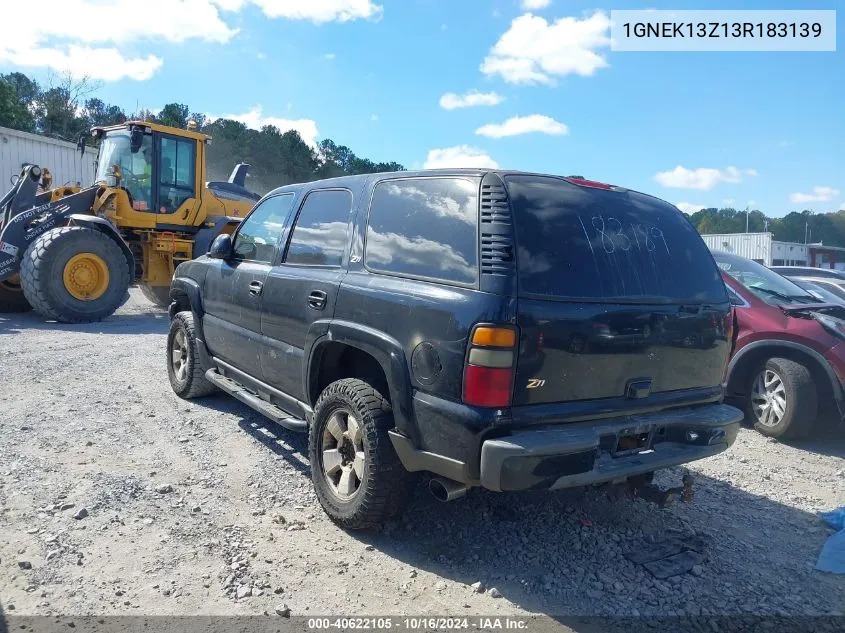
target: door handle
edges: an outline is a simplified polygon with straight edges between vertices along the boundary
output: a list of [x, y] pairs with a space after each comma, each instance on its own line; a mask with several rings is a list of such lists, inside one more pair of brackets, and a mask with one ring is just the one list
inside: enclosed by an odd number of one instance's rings
[[260, 295], [263, 289], [263, 282], [255, 280], [255, 281], [250, 282], [249, 287], [249, 293], [254, 296]]
[[326, 307], [327, 301], [327, 293], [323, 291], [319, 290], [314, 290], [309, 294], [308, 299], [308, 306], [313, 309], [318, 310], [322, 310]]

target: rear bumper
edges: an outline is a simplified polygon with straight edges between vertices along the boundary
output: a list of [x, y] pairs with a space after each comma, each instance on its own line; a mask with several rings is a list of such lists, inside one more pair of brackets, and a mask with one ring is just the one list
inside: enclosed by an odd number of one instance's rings
[[[721, 403], [662, 412], [571, 424], [517, 432], [503, 438], [486, 440], [482, 443], [480, 463], [480, 486], [495, 491], [513, 491], [533, 489], [554, 489], [604, 483], [701, 459], [725, 451], [735, 440], [743, 414], [737, 409]], [[639, 452], [620, 453], [616, 450], [619, 436], [649, 437]]]

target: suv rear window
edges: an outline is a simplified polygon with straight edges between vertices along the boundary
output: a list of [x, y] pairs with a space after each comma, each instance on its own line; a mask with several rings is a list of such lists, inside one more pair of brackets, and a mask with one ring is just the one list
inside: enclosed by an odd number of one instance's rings
[[514, 213], [520, 288], [522, 294], [598, 301], [645, 302], [727, 302], [726, 291], [709, 251], [691, 223], [673, 206], [656, 198], [630, 191], [606, 190], [572, 184], [561, 178], [519, 175], [505, 177]]

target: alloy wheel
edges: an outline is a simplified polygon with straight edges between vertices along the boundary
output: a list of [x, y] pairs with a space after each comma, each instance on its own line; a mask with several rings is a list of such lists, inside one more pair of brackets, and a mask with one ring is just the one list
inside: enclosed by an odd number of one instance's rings
[[751, 397], [752, 409], [755, 416], [760, 424], [769, 427], [777, 426], [783, 418], [786, 412], [786, 390], [782, 378], [774, 371], [770, 369], [765, 369], [758, 375], [753, 384]]
[[350, 411], [343, 409], [334, 410], [325, 426], [321, 440], [322, 470], [332, 492], [341, 500], [347, 501], [354, 497], [360, 489], [364, 476], [366, 457], [363, 445], [363, 431], [359, 422]]
[[171, 348], [171, 362], [174, 374], [179, 381], [185, 380], [187, 374], [188, 358], [188, 349], [187, 338], [184, 329], [178, 329], [174, 336]]

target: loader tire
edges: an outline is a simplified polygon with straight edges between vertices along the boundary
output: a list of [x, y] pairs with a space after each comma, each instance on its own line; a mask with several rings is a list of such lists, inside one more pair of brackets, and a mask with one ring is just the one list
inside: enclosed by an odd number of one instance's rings
[[167, 309], [171, 303], [170, 294], [170, 286], [151, 286], [141, 283], [139, 286], [144, 296], [152, 303], [158, 307]]
[[0, 282], [0, 313], [19, 313], [31, 311], [32, 307], [25, 297], [19, 284], [9, 280]]
[[173, 390], [180, 398], [189, 399], [209, 395], [217, 391], [216, 387], [205, 379], [205, 372], [207, 368], [202, 366], [199, 354], [193, 315], [190, 311], [183, 311], [176, 314], [172, 319], [167, 339], [168, 369], [168, 377]]
[[26, 298], [36, 311], [48, 319], [66, 323], [82, 323], [98, 321], [110, 316], [124, 301], [128, 291], [129, 277], [128, 265], [120, 246], [109, 236], [97, 230], [82, 226], [69, 226], [51, 229], [37, 238], [26, 250], [21, 267], [21, 285]]

